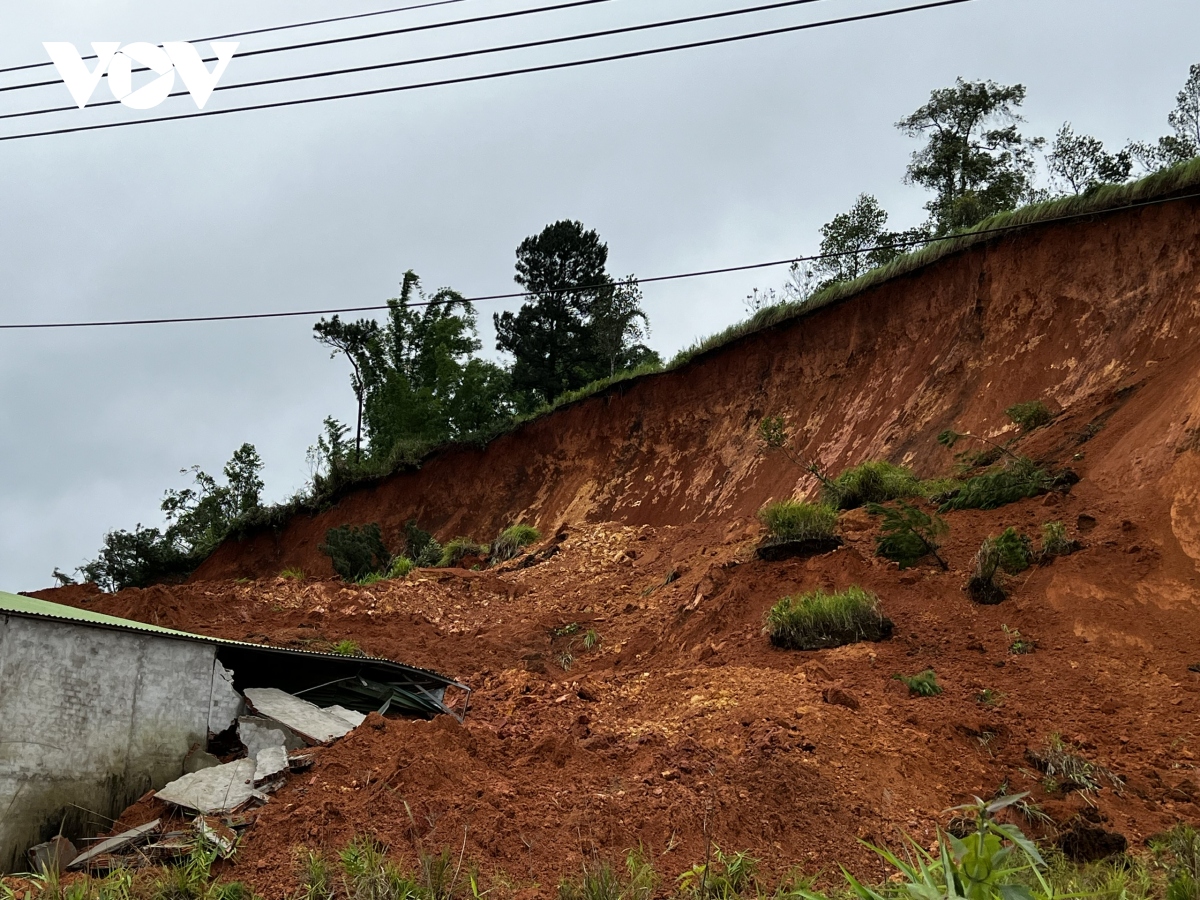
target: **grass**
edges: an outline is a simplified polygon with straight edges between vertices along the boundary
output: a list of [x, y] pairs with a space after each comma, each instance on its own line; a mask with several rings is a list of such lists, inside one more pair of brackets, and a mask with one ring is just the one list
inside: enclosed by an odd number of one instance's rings
[[771, 537], [779, 541], [833, 540], [837, 521], [837, 510], [832, 506], [821, 503], [817, 504], [791, 500], [784, 500], [769, 504], [761, 509], [758, 515]]
[[1001, 627], [1005, 635], [1010, 641], [1008, 648], [1009, 653], [1015, 655], [1025, 655], [1034, 652], [1037, 646], [1037, 641], [1032, 639], [1023, 637], [1020, 631], [1004, 624]]
[[363, 656], [365, 655], [358, 643], [349, 639], [344, 639], [334, 644], [330, 649], [331, 653], [344, 656]]
[[825, 485], [824, 498], [830, 505], [843, 510], [855, 509], [869, 503], [880, 503], [917, 496], [922, 493], [920, 483], [909, 469], [883, 461], [868, 461], [844, 471]]
[[882, 615], [877, 597], [856, 585], [839, 592], [829, 593], [819, 590], [807, 593], [796, 599], [789, 596], [781, 599], [767, 612], [763, 630], [775, 647], [795, 650], [813, 650], [831, 648], [861, 641], [878, 641], [890, 637], [893, 627], [892, 622]]
[[515, 558], [526, 547], [540, 540], [541, 535], [537, 528], [524, 524], [517, 523], [502, 531], [492, 545], [490, 557], [493, 562], [502, 562]]
[[442, 547], [442, 552], [437, 564], [441, 568], [452, 567], [458, 567], [465, 558], [473, 556], [487, 556], [488, 548], [467, 537], [456, 537]]
[[1020, 427], [1022, 433], [1027, 433], [1050, 422], [1054, 417], [1043, 401], [1036, 400], [1017, 403], [1007, 408], [1004, 412], [1012, 422]]
[[975, 556], [973, 572], [966, 585], [966, 589], [974, 602], [984, 605], [994, 605], [1003, 601], [1008, 594], [1000, 580], [1000, 572], [1016, 575], [1029, 567], [1033, 560], [1032, 544], [1028, 538], [1010, 527], [998, 536], [985, 538]]
[[1108, 769], [1085, 758], [1057, 734], [1052, 734], [1043, 750], [1039, 751], [1028, 750], [1026, 756], [1044, 775], [1046, 784], [1051, 784], [1064, 791], [1077, 790], [1086, 793], [1097, 793], [1105, 780], [1119, 792], [1124, 782]]
[[400, 556], [393, 559], [386, 574], [386, 579], [401, 579], [405, 578], [417, 567], [415, 562], [409, 558], [404, 556]]
[[302, 581], [306, 579], [306, 574], [302, 569], [295, 567], [285, 568], [280, 574], [280, 577], [291, 580]]
[[893, 675], [893, 679], [898, 680], [905, 684], [911, 696], [932, 697], [940, 694], [944, 691], [937, 681], [935, 670], [927, 669], [922, 672], [912, 676], [907, 676], [898, 673]]
[[1048, 561], [1054, 557], [1070, 555], [1082, 548], [1078, 541], [1068, 539], [1065, 526], [1060, 522], [1045, 522], [1041, 527], [1041, 545], [1038, 556], [1041, 561]]

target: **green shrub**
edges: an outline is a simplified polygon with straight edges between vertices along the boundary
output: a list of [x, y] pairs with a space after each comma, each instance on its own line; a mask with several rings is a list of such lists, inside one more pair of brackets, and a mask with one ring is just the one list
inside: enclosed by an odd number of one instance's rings
[[1009, 527], [996, 538], [996, 545], [999, 556], [999, 565], [1008, 575], [1015, 575], [1029, 568], [1033, 560], [1032, 544], [1029, 538], [1021, 534], [1014, 527]]
[[441, 556], [437, 564], [440, 567], [456, 567], [466, 558], [470, 556], [486, 556], [487, 548], [467, 537], [457, 537], [444, 546]]
[[1046, 405], [1041, 400], [1017, 403], [1007, 408], [1004, 412], [1013, 422], [1019, 426], [1022, 432], [1026, 433], [1050, 422], [1053, 417]]
[[1046, 522], [1041, 527], [1041, 545], [1038, 557], [1042, 560], [1048, 560], [1054, 557], [1069, 555], [1081, 549], [1079, 542], [1067, 538], [1065, 526], [1060, 522]]
[[397, 556], [392, 562], [386, 575], [387, 579], [403, 579], [415, 569], [416, 565], [412, 559], [404, 556]]
[[378, 572], [373, 572], [357, 580], [355, 583], [360, 586], [369, 586], [386, 580], [385, 574]]
[[892, 676], [906, 685], [911, 695], [916, 696], [929, 697], [941, 694], [943, 690], [937, 682], [935, 673], [933, 669], [928, 669], [916, 675], [906, 676], [898, 673]]
[[943, 503], [960, 490], [963, 484], [961, 479], [950, 477], [940, 477], [919, 482], [920, 496], [932, 503], [939, 504]]
[[492, 544], [490, 557], [492, 561], [501, 562], [512, 559], [518, 555], [523, 548], [537, 542], [541, 536], [539, 531], [534, 527], [523, 524], [515, 524], [504, 530]]
[[824, 498], [832, 506], [845, 510], [857, 508], [868, 503], [879, 503], [921, 495], [920, 483], [907, 468], [897, 466], [885, 461], [868, 461], [843, 472], [825, 486]]
[[370, 574], [385, 571], [392, 558], [383, 543], [379, 525], [374, 523], [360, 527], [344, 526], [328, 529], [324, 543], [318, 549], [330, 557], [334, 570], [347, 582], [357, 582]]
[[414, 520], [409, 520], [405, 526], [405, 531], [407, 555], [417, 567], [426, 568], [439, 565], [443, 550], [442, 546], [433, 537], [430, 533], [421, 529]]
[[1015, 457], [1006, 461], [1004, 466], [967, 479], [960, 490], [941, 505], [939, 511], [944, 512], [955, 510], [974, 509], [990, 510], [1023, 499], [1045, 493], [1055, 485], [1055, 479], [1026, 457]]
[[336, 643], [331, 647], [330, 652], [334, 654], [345, 656], [361, 656], [365, 655], [357, 642], [349, 639], [345, 639]]
[[819, 589], [797, 598], [783, 597], [766, 613], [764, 630], [773, 645], [786, 649], [813, 650], [834, 647], [861, 641], [879, 641], [891, 636], [893, 623], [882, 615], [877, 597], [855, 585], [830, 595]]
[[833, 540], [837, 520], [837, 510], [826, 504], [816, 504], [791, 500], [773, 502], [761, 509], [758, 515], [772, 537], [780, 541]]
[[1033, 560], [1032, 544], [1028, 538], [1009, 527], [997, 537], [990, 536], [984, 539], [975, 557], [973, 572], [967, 583], [968, 593], [975, 602], [985, 605], [992, 605], [1002, 602], [1007, 594], [998, 577], [1001, 571], [1013, 576], [1028, 568]]
[[690, 900], [733, 900], [745, 896], [763, 897], [756, 878], [758, 860], [743, 851], [728, 856], [718, 847], [713, 845], [711, 859], [708, 863], [695, 865], [678, 878], [679, 895]]
[[904, 501], [898, 501], [895, 507], [886, 507], [879, 504], [869, 504], [867, 508], [870, 514], [883, 517], [880, 532], [876, 539], [876, 555], [896, 561], [903, 568], [907, 568], [926, 556], [932, 555], [943, 569], [947, 569], [947, 564], [938, 553], [940, 538], [948, 532], [948, 527], [942, 519]]

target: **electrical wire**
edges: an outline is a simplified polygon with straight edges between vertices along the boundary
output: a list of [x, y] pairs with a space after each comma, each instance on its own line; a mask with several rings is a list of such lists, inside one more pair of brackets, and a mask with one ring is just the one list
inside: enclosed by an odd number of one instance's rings
[[[369, 12], [353, 14], [284, 25], [249, 30], [193, 39], [188, 43], [200, 43], [274, 32], [380, 16], [465, 2], [467, 0], [436, 0], [430, 2]], [[0, 74], [46, 67], [54, 64], [50, 61], [4, 67], [0, 67]], [[94, 59], [95, 55], [83, 57], [84, 61]]]
[[[917, 238], [885, 245], [862, 247], [850, 252], [834, 252], [763, 262], [635, 279], [639, 285], [742, 272], [869, 253], [878, 250], [926, 246], [946, 241], [970, 241], [978, 237], [998, 235], [1031, 228], [1096, 217], [1175, 202], [1200, 199], [1200, 191], [1186, 194], [1139, 201], [1106, 209], [1078, 212], [1025, 223], [1017, 223], [955, 234]], [[0, 330], [26, 330], [200, 323], [322, 316], [334, 314], [383, 311], [391, 308], [387, 303], [360, 306], [274, 312], [144, 319], [42, 323], [20, 323], [0, 324]], [[546, 294], [582, 292], [610, 287], [610, 282], [534, 292], [514, 292], [462, 298], [463, 302], [471, 303], [512, 299], [523, 299]], [[444, 301], [433, 300], [407, 303], [410, 308], [435, 305]]]
[[[603, 30], [445, 54], [294, 75], [218, 86], [214, 91], [223, 91], [258, 87], [335, 76], [454, 60], [503, 52], [549, 46], [700, 22], [721, 19], [810, 4], [822, 0], [779, 0], [772, 3], [756, 6]], [[78, 109], [74, 104], [52, 108], [0, 114], [0, 120], [74, 111]], [[89, 108], [95, 109], [119, 105], [120, 101], [112, 100], [89, 104]], [[173, 92], [169, 97], [187, 96], [188, 90]]]
[[[322, 39], [277, 47], [245, 51], [237, 54], [237, 58], [242, 60], [256, 56], [347, 43], [392, 36], [415, 33], [462, 25], [516, 18], [547, 12], [552, 12], [609, 2], [613, 0], [569, 0], [551, 5], [477, 16], [442, 22], [430, 23], [362, 34]], [[57, 85], [60, 80], [50, 80], [23, 84], [0, 87], [0, 93]], [[204, 62], [213, 62], [217, 57], [205, 57]], [[132, 71], [147, 71], [144, 66]]]
[[268, 102], [226, 109], [201, 111], [171, 116], [121, 121], [0, 136], [1, 142], [177, 121], [268, 109], [280, 108], [477, 82], [652, 56], [681, 51], [729, 44], [755, 39], [844, 24], [878, 19], [972, 2], [977, 0], [937, 0], [910, 6], [735, 35], [589, 58], [409, 84], [296, 99]]

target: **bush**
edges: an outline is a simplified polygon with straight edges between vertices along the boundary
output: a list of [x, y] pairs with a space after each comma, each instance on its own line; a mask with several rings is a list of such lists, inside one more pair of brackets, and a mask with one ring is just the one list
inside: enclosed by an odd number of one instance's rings
[[945, 501], [939, 508], [940, 512], [968, 509], [990, 510], [1023, 499], [1043, 494], [1055, 486], [1055, 479], [1044, 470], [1039, 468], [1027, 457], [1013, 457], [1002, 468], [992, 470], [966, 480], [957, 494]]
[[876, 539], [876, 555], [896, 561], [903, 568], [907, 568], [926, 556], [932, 555], [944, 570], [948, 566], [938, 553], [940, 538], [948, 532], [948, 528], [942, 519], [904, 501], [899, 501], [895, 507], [885, 507], [878, 504], [868, 504], [869, 514], [883, 516], [880, 533]]
[[928, 697], [939, 695], [944, 691], [937, 682], [935, 670], [929, 669], [912, 676], [906, 676], [896, 673], [893, 678], [900, 681], [906, 685], [909, 691], [910, 695]]
[[449, 542], [443, 549], [441, 556], [437, 564], [440, 567], [457, 567], [466, 558], [470, 556], [486, 556], [487, 548], [467, 537], [458, 537]]
[[517, 556], [523, 548], [537, 542], [541, 536], [539, 531], [534, 527], [523, 524], [514, 524], [502, 532], [492, 544], [490, 558], [497, 563], [509, 560]]
[[416, 565], [413, 560], [403, 556], [394, 558], [391, 564], [386, 575], [386, 579], [403, 579], [415, 569]]
[[417, 567], [425, 568], [439, 565], [443, 550], [442, 546], [433, 537], [430, 533], [421, 529], [414, 520], [409, 520], [405, 526], [406, 546], [407, 554]]
[[837, 521], [837, 510], [829, 505], [786, 500], [772, 503], [761, 509], [758, 515], [772, 537], [782, 541], [825, 540], [835, 539], [834, 531]]
[[852, 586], [843, 591], [828, 594], [820, 590], [805, 594], [798, 599], [784, 597], [769, 610], [765, 618], [764, 633], [768, 635], [772, 644], [785, 649], [810, 650], [829, 648], [865, 640], [879, 641], [891, 636], [893, 623], [882, 615], [877, 597], [856, 586]]
[[1069, 555], [1081, 549], [1080, 543], [1067, 538], [1065, 526], [1060, 522], [1046, 522], [1041, 527], [1041, 546], [1038, 557], [1043, 561], [1047, 561], [1052, 557]]
[[826, 501], [834, 507], [845, 510], [857, 508], [868, 503], [879, 503], [921, 495], [921, 485], [908, 469], [883, 461], [868, 461], [845, 471], [826, 484], [824, 492]]
[[374, 523], [360, 527], [344, 526], [328, 529], [324, 543], [318, 549], [330, 557], [334, 569], [345, 581], [356, 582], [372, 574], [386, 570], [391, 558], [383, 543], [379, 525]]
[[999, 604], [1006, 596], [1006, 592], [997, 579], [1001, 570], [1013, 576], [1028, 568], [1034, 558], [1030, 540], [1010, 526], [997, 537], [986, 537], [976, 554], [973, 573], [967, 584], [967, 589], [974, 602], [986, 605]]
[[1007, 408], [1004, 412], [1013, 422], [1019, 426], [1022, 432], [1026, 433], [1050, 422], [1053, 416], [1042, 400], [1017, 403]]

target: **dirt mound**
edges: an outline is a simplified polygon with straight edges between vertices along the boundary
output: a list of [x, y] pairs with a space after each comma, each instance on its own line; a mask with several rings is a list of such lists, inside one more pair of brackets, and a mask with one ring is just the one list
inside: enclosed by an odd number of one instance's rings
[[[639, 381], [539, 420], [481, 450], [451, 450], [417, 471], [350, 494], [329, 511], [221, 548], [188, 584], [98, 597], [72, 588], [40, 596], [215, 636], [315, 649], [352, 639], [369, 653], [444, 671], [476, 688], [466, 724], [372, 719], [281, 790], [263, 810], [228, 873], [274, 895], [291, 888], [295, 846], [337, 848], [357, 833], [373, 833], [405, 858], [449, 847], [504, 883], [540, 895], [593, 852], [610, 858], [640, 844], [668, 877], [701, 860], [709, 836], [728, 852], [748, 848], [775, 874], [795, 864], [812, 872], [844, 859], [870, 877], [883, 872], [855, 838], [895, 843], [901, 829], [928, 843], [946, 807], [1002, 791], [1031, 791], [1051, 822], [1032, 814], [1021, 826], [1091, 852], [1124, 838], [1134, 848], [1179, 819], [1200, 819], [1195, 725], [1200, 699], [1200, 619], [1200, 283], [1193, 258], [1200, 222], [1190, 201], [1029, 233], [968, 251], [797, 322], [744, 339], [677, 372]], [[759, 560], [756, 510], [769, 499], [812, 493], [817, 484], [800, 468], [757, 452], [754, 429], [765, 414], [786, 414], [810, 455], [832, 471], [873, 457], [908, 463], [924, 476], [948, 473], [955, 461], [935, 436], [946, 427], [1009, 438], [1005, 406], [1042, 398], [1058, 415], [1015, 446], [1047, 467], [1079, 474], [1075, 487], [990, 510], [947, 512], [946, 571], [927, 565], [904, 570], [873, 555], [879, 523], [861, 510], [840, 517], [841, 548], [806, 558]], [[390, 540], [410, 517], [440, 534], [487, 538], [517, 519], [536, 522], [559, 550], [485, 571], [419, 570], [407, 579], [360, 587], [333, 580], [316, 546], [331, 525], [379, 521]], [[891, 640], [808, 653], [774, 650], [762, 632], [763, 614], [781, 596], [856, 584], [875, 593], [895, 627]], [[1006, 600], [981, 607], [964, 591], [980, 541], [1011, 526], [1033, 537], [1046, 521], [1062, 522], [1083, 549], [1008, 579]], [[1120, 776], [1085, 795], [1030, 766], [1050, 745]], [[914, 698], [895, 677], [934, 669], [943, 694]], [[307, 570], [306, 581], [276, 577], [285, 566]]]

